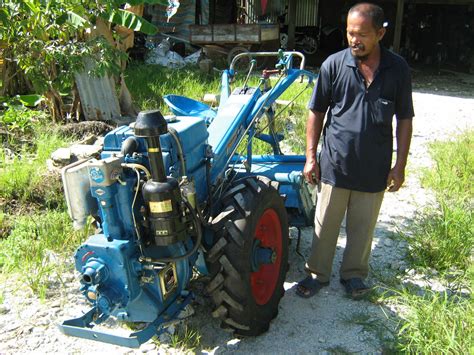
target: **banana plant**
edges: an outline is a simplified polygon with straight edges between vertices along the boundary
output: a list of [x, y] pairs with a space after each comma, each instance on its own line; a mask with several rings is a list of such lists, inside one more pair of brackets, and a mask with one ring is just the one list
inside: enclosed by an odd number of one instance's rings
[[[126, 2], [118, 0], [3, 0], [0, 10], [0, 41], [7, 43], [3, 55], [5, 63], [2, 80], [3, 84], [1, 95], [21, 94], [10, 89], [21, 77], [25, 84], [17, 89], [42, 94], [54, 120], [64, 119], [67, 113], [63, 101], [63, 94], [73, 90], [74, 84], [73, 74], [83, 69], [85, 58], [92, 58], [97, 64], [94, 74], [101, 75], [106, 73], [120, 75], [124, 68], [122, 64], [126, 55], [125, 51], [120, 49], [121, 37], [116, 33], [121, 29], [132, 31], [140, 31], [146, 34], [153, 34], [157, 32], [156, 27], [147, 21], [131, 6], [138, 7], [139, 13], [144, 4], [167, 4], [168, 0], [130, 0]], [[77, 96], [73, 102], [77, 103]]]

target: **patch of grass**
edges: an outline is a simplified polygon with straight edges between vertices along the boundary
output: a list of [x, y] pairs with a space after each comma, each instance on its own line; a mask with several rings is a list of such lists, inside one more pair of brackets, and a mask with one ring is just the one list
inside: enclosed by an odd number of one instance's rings
[[0, 192], [0, 197], [7, 201], [16, 201], [25, 205], [30, 203], [41, 204], [48, 208], [64, 207], [64, 199], [62, 193], [60, 177], [47, 172], [46, 162], [52, 152], [59, 147], [67, 145], [68, 140], [61, 135], [49, 129], [43, 128], [38, 128], [33, 148], [26, 146], [23, 147], [20, 154], [11, 156], [7, 156], [4, 151], [0, 151], [0, 159], [1, 163], [0, 176], [0, 184], [2, 188]]
[[220, 78], [218, 74], [208, 75], [201, 72], [193, 68], [171, 69], [156, 65], [148, 65], [133, 63], [126, 69], [126, 79], [127, 85], [137, 105], [141, 110], [154, 109], [160, 109], [166, 112], [170, 112], [163, 100], [163, 96], [169, 94], [176, 94], [192, 98], [201, 101], [205, 93], [219, 93]]
[[448, 297], [447, 293], [440, 293], [429, 291], [422, 297], [404, 291], [397, 299], [400, 305], [406, 309], [403, 322], [398, 335], [398, 350], [409, 353], [436, 353], [453, 354], [472, 353], [474, 341], [474, 307], [471, 299], [456, 297]]
[[474, 245], [474, 227], [473, 212], [465, 205], [455, 205], [444, 200], [439, 202], [439, 209], [435, 209], [431, 208], [423, 212], [421, 216], [413, 225], [413, 236], [404, 236], [410, 245], [409, 254], [412, 264], [417, 267], [428, 268], [433, 268], [441, 272], [445, 272], [454, 268], [466, 271], [468, 266], [471, 262], [470, 258]]
[[355, 312], [350, 314], [344, 318], [344, 322], [350, 325], [358, 325], [362, 327], [362, 331], [369, 333], [374, 334], [385, 349], [390, 349], [394, 348], [393, 339], [393, 331], [387, 326], [383, 320], [367, 313], [363, 312]]
[[7, 106], [0, 107], [0, 125], [3, 130], [2, 139], [2, 144], [8, 143], [9, 139], [4, 138], [21, 138], [12, 142], [21, 146], [26, 141], [21, 139], [23, 135], [30, 139], [30, 135], [35, 133], [35, 130], [40, 126], [47, 127], [50, 123], [50, 118], [47, 113], [41, 110], [31, 109], [19, 104], [7, 104], [3, 103]]
[[1, 211], [0, 212], [0, 240], [8, 235], [11, 229], [11, 225], [12, 223], [7, 214]]
[[9, 106], [6, 110], [0, 111], [0, 126], [4, 131], [1, 137], [3, 146], [9, 146], [10, 148], [20, 147], [26, 144], [31, 146], [31, 141], [29, 137], [34, 134], [35, 126], [39, 123], [47, 121], [47, 115], [42, 111], [28, 109], [23, 106]]
[[43, 297], [52, 277], [55, 281], [60, 275], [61, 271], [58, 267], [59, 262], [58, 257], [65, 252], [70, 253], [87, 235], [89, 231], [72, 231], [70, 219], [66, 212], [49, 211], [42, 213], [17, 217], [14, 221], [7, 239], [0, 240], [0, 271], [7, 273], [16, 272], [24, 282], [36, 293]]
[[436, 208], [430, 208], [424, 211], [414, 224], [411, 235], [403, 235], [410, 247], [409, 255], [414, 266], [421, 267], [430, 267], [442, 272], [454, 268], [466, 271], [471, 262], [471, 254], [474, 247], [474, 222], [472, 205], [474, 200], [474, 187], [472, 178], [474, 174], [474, 130], [463, 134], [453, 141], [433, 143], [430, 147], [430, 153], [435, 163], [434, 168], [424, 172], [422, 180], [425, 186], [430, 188], [434, 191], [437, 202]]
[[430, 154], [436, 164], [433, 169], [425, 170], [422, 179], [423, 185], [434, 190], [439, 200], [458, 202], [467, 202], [474, 197], [474, 184], [472, 178], [474, 174], [474, 131], [468, 131], [456, 137], [452, 140], [444, 142], [435, 142], [430, 145]]
[[[282, 113], [280, 119], [285, 125], [283, 131], [286, 137], [285, 141], [291, 149], [294, 154], [304, 154], [306, 145], [306, 123], [308, 115], [307, 105], [309, 101], [312, 92], [313, 86], [306, 83], [301, 83], [297, 81], [284, 92], [280, 98], [282, 100], [294, 100], [290, 107], [286, 108]], [[280, 109], [285, 108], [282, 105]]]
[[201, 335], [198, 330], [192, 328], [185, 324], [176, 328], [178, 329], [174, 334], [170, 336], [170, 346], [177, 350], [181, 353], [196, 353], [194, 352], [201, 344]]
[[69, 139], [58, 133], [57, 127], [52, 127], [45, 118], [46, 113], [12, 106], [0, 114], [0, 120], [5, 133], [2, 137], [2, 148], [0, 152], [0, 202], [2, 209], [0, 216], [0, 272], [16, 274], [24, 282], [40, 297], [44, 297], [50, 282], [60, 280], [62, 264], [59, 258], [62, 253], [71, 251], [83, 238], [83, 234], [72, 231], [71, 222], [66, 212], [60, 176], [56, 173], [49, 172], [45, 163], [54, 150], [69, 143]]
[[379, 295], [385, 291], [390, 288], [394, 288], [400, 284], [400, 278], [401, 272], [397, 270], [385, 269], [381, 269], [383, 268], [378, 269], [372, 268], [371, 271], [372, 277], [377, 280], [377, 284], [381, 286], [372, 288], [372, 291]]
[[[437, 292], [430, 289], [424, 289], [420, 291], [419, 287], [393, 287], [384, 296], [389, 302], [393, 300], [398, 305], [400, 322], [396, 350], [409, 353], [474, 353], [474, 304], [471, 296], [466, 297], [466, 285], [470, 285], [473, 279], [472, 250], [474, 250], [474, 225], [472, 208], [474, 196], [472, 177], [474, 173], [474, 131], [469, 131], [448, 142], [435, 142], [430, 147], [430, 153], [435, 163], [433, 168], [423, 172], [422, 183], [434, 191], [437, 204], [424, 210], [414, 224], [410, 232], [402, 235], [408, 243], [409, 260], [412, 267], [417, 269], [430, 268], [438, 271], [438, 281], [442, 284], [448, 284], [450, 289], [464, 292], [451, 295], [446, 292]], [[468, 288], [467, 293], [472, 294]]]

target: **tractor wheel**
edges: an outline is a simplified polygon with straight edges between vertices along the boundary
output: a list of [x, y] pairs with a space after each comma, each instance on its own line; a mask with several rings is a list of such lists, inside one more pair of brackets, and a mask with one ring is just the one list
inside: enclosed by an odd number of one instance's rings
[[249, 336], [256, 336], [268, 330], [270, 321], [277, 316], [279, 302], [284, 293], [283, 285], [288, 267], [288, 224], [283, 199], [279, 194], [276, 183], [264, 177], [245, 178], [232, 186], [222, 199], [221, 213], [214, 218], [213, 225], [218, 238], [214, 246], [206, 253], [211, 279], [207, 288], [216, 306], [212, 316], [222, 319], [221, 327], [232, 330], [236, 335]]
[[[239, 59], [239, 61], [235, 64], [234, 68], [237, 72], [241, 72], [244, 73], [248, 71], [250, 67], [250, 57], [246, 56], [242, 57], [244, 58]], [[239, 46], [236, 47], [234, 47], [228, 52], [227, 56], [227, 60], [229, 67], [236, 55], [249, 52], [247, 48]]]
[[318, 49], [318, 45], [317, 41], [313, 38], [308, 36], [305, 36], [305, 37], [302, 41], [301, 45], [302, 49], [305, 54], [312, 54], [316, 53], [317, 49]]

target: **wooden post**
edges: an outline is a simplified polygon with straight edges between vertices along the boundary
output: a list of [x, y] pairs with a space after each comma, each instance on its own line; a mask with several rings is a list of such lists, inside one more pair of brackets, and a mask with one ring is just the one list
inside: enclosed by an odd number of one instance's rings
[[403, 19], [404, 7], [404, 0], [397, 0], [397, 9], [396, 16], [395, 31], [394, 35], [393, 48], [394, 52], [399, 53], [400, 49], [401, 35]]
[[296, 11], [296, 7], [297, 1], [295, 0], [289, 0], [288, 5], [288, 38], [287, 49], [290, 50], [294, 50], [295, 48], [295, 33]]

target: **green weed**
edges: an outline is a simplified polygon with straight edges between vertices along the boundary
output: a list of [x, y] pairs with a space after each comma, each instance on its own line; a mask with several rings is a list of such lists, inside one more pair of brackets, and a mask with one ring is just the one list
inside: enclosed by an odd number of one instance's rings
[[[284, 135], [284, 139], [281, 146], [287, 146], [293, 154], [304, 154], [306, 143], [306, 121], [308, 114], [307, 106], [312, 90], [312, 86], [305, 82], [301, 83], [296, 81], [277, 99], [278, 101], [274, 108], [275, 116], [275, 131]], [[254, 154], [263, 154], [272, 153], [271, 148], [260, 140], [255, 140], [254, 144], [257, 148]], [[275, 78], [271, 80], [271, 85], [275, 86], [278, 79]], [[265, 127], [267, 123], [264, 118], [259, 126]], [[258, 77], [255, 77], [252, 85], [258, 85]], [[236, 87], [241, 83], [237, 79]]]
[[24, 133], [27, 129], [31, 129], [34, 121], [37, 115], [41, 115], [42, 113], [38, 111], [33, 111], [21, 106], [12, 106], [0, 114], [0, 123], [8, 129], [11, 130], [18, 130]]
[[[425, 186], [433, 190], [436, 198], [436, 205], [425, 209], [413, 225], [410, 232], [401, 236], [408, 242], [409, 261], [414, 268], [430, 268], [439, 271], [440, 282], [448, 285], [453, 290], [459, 291], [471, 283], [474, 275], [474, 267], [472, 263], [472, 250], [474, 250], [474, 228], [472, 206], [474, 195], [472, 180], [474, 169], [474, 130], [458, 136], [455, 140], [444, 142], [435, 142], [430, 147], [431, 156], [435, 163], [434, 167], [423, 172], [422, 181]], [[448, 296], [447, 292], [440, 293], [426, 289], [420, 294], [419, 288], [398, 286], [390, 287], [384, 296], [386, 300], [393, 299], [399, 306], [401, 319], [396, 348], [400, 351], [411, 353], [473, 353], [474, 305], [472, 298], [462, 297], [458, 295]]]
[[458, 136], [453, 140], [442, 142], [435, 142], [430, 145], [430, 154], [435, 163], [434, 168], [425, 170], [422, 177], [422, 181], [423, 185], [434, 190], [437, 196], [438, 200], [453, 200], [453, 202], [465, 202], [474, 198], [474, 184], [472, 178], [474, 174], [474, 131], [468, 131]]
[[441, 272], [445, 272], [454, 268], [466, 271], [471, 261], [471, 254], [474, 247], [474, 227], [473, 212], [464, 204], [456, 205], [445, 200], [440, 200], [438, 209], [431, 208], [423, 212], [413, 226], [413, 236], [404, 235], [404, 237], [410, 245], [409, 254], [410, 259], [413, 265], [417, 267], [428, 268], [433, 268]]
[[192, 351], [199, 347], [201, 342], [201, 334], [197, 330], [191, 329], [190, 330], [186, 325], [183, 330], [179, 332], [176, 337], [172, 336], [172, 346], [176, 348], [186, 349], [187, 350]]
[[473, 331], [474, 323], [474, 307], [471, 299], [456, 297], [448, 297], [447, 293], [439, 293], [430, 291], [421, 297], [406, 291], [401, 293], [398, 299], [399, 304], [407, 310], [403, 317], [404, 319], [398, 335], [398, 350], [409, 353], [434, 353], [453, 354], [472, 353], [474, 341]]
[[213, 75], [206, 75], [192, 68], [172, 69], [167, 68], [157, 65], [146, 65], [133, 63], [126, 69], [126, 79], [127, 85], [137, 105], [141, 110], [154, 109], [160, 109], [166, 112], [170, 112], [163, 100], [163, 96], [169, 94], [176, 94], [192, 98], [201, 101], [205, 93], [219, 93], [220, 79], [217, 74]]
[[9, 234], [11, 227], [11, 222], [8, 215], [5, 213], [1, 211], [0, 212], [0, 239], [1, 239], [5, 237]]
[[50, 280], [55, 271], [62, 272], [58, 268], [58, 257], [65, 252], [71, 252], [84, 238], [87, 232], [83, 231], [78, 232], [72, 230], [70, 219], [66, 212], [49, 211], [44, 213], [23, 216], [16, 218], [7, 239], [0, 240], [0, 270], [6, 273], [17, 272], [23, 280], [33, 291], [41, 296], [46, 290]]
[[414, 224], [410, 235], [402, 235], [407, 241], [410, 247], [409, 255], [414, 266], [421, 267], [430, 267], [442, 272], [454, 268], [466, 271], [471, 261], [471, 254], [474, 247], [474, 223], [472, 205], [474, 197], [474, 189], [472, 179], [474, 175], [474, 131], [463, 133], [454, 141], [432, 143], [430, 147], [430, 152], [435, 164], [433, 168], [425, 171], [422, 178], [424, 185], [434, 191], [437, 202], [436, 208], [429, 208], [424, 211]]
[[285, 142], [291, 149], [294, 154], [304, 154], [306, 145], [306, 123], [308, 115], [307, 105], [309, 101], [312, 92], [313, 86], [306, 83], [295, 82], [283, 93], [279, 99], [293, 102], [288, 107], [284, 106], [277, 106], [277, 115], [281, 110], [281, 113], [278, 120], [284, 124], [282, 131], [286, 137]]
[[[68, 143], [68, 139], [62, 136], [54, 129], [44, 124], [45, 113], [12, 106], [0, 114], [0, 120], [7, 133], [7, 139], [2, 141], [3, 148], [10, 148], [0, 150], [0, 200], [2, 204], [2, 211], [0, 217], [0, 269], [2, 273], [18, 273], [24, 282], [40, 297], [44, 297], [50, 279], [55, 272], [59, 273], [57, 256], [65, 250], [70, 250], [72, 245], [76, 246], [78, 235], [71, 230], [69, 218], [66, 213], [60, 178], [57, 174], [48, 172], [46, 162], [54, 150]], [[47, 209], [58, 209], [52, 212]]]
[[60, 177], [47, 172], [46, 162], [52, 152], [59, 147], [66, 145], [68, 140], [53, 131], [44, 130], [39, 132], [35, 140], [33, 149], [24, 146], [19, 154], [7, 157], [4, 151], [0, 151], [0, 160], [3, 166], [0, 172], [0, 184], [2, 188], [0, 192], [0, 197], [8, 201], [16, 200], [23, 204], [34, 203], [42, 204], [46, 207], [53, 208], [64, 205], [61, 187]]
[[194, 350], [198, 348], [201, 344], [201, 334], [196, 330], [189, 327], [189, 326], [185, 324], [176, 328], [177, 330], [174, 334], [170, 336], [170, 343], [169, 345], [180, 352], [187, 353], [194, 353]]
[[374, 334], [386, 350], [394, 348], [393, 339], [393, 331], [383, 320], [372, 315], [368, 314], [364, 312], [356, 312], [346, 316], [343, 320], [346, 324], [351, 325], [358, 325], [363, 329], [360, 331], [369, 333]]
[[0, 127], [2, 127], [6, 135], [2, 137], [2, 144], [8, 144], [9, 146], [22, 145], [28, 143], [28, 137], [34, 133], [34, 129], [37, 124], [45, 120], [47, 116], [43, 111], [32, 110], [28, 109], [23, 106], [17, 106], [10, 106], [5, 110], [0, 112]]

